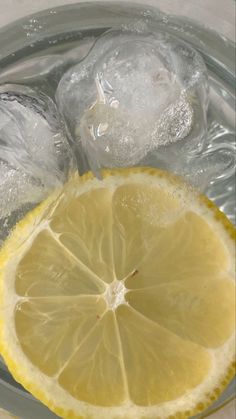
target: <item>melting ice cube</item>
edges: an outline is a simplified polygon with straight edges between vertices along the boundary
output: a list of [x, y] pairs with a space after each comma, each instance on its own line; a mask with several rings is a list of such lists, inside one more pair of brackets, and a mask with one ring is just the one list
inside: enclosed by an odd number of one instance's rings
[[160, 150], [160, 156], [167, 147], [179, 152], [200, 148], [205, 131], [205, 115], [207, 107], [207, 74], [203, 60], [193, 49], [186, 44], [164, 33], [144, 33], [128, 31], [109, 31], [98, 40], [86, 58], [67, 72], [60, 81], [57, 93], [57, 101], [71, 133], [78, 145], [83, 148], [92, 168], [96, 170], [101, 167], [128, 166], [136, 164], [153, 150]]
[[73, 165], [73, 157], [69, 146], [64, 136], [62, 127], [53, 101], [44, 95], [40, 94], [26, 87], [17, 85], [2, 85], [0, 89], [0, 226], [9, 225], [8, 215], [21, 210], [23, 206], [41, 201], [51, 190], [64, 182]]

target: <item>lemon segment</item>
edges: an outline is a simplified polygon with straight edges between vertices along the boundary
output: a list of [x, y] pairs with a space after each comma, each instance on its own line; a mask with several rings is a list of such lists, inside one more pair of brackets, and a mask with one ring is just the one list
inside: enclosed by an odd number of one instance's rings
[[59, 379], [59, 383], [62, 387], [76, 398], [92, 404], [103, 406], [113, 406], [122, 404], [127, 397], [121, 363], [121, 355], [119, 346], [119, 342], [117, 334], [115, 315], [112, 311], [108, 311], [104, 316], [91, 331], [86, 339], [81, 343], [73, 357], [60, 375]]
[[175, 399], [182, 395], [188, 390], [192, 389], [202, 382], [209, 372], [211, 365], [211, 358], [207, 351], [200, 347], [190, 342], [182, 340], [177, 336], [144, 317], [138, 312], [124, 305], [117, 308], [117, 315], [122, 344], [130, 394], [131, 399], [133, 403], [142, 406], [153, 405]]
[[77, 297], [60, 297], [38, 298], [30, 299], [26, 301], [19, 302], [16, 307], [15, 316], [15, 322], [16, 332], [24, 352], [33, 365], [35, 365], [45, 374], [49, 376], [57, 375], [63, 369], [81, 341], [87, 336], [88, 332], [97, 322], [97, 318], [101, 316], [106, 310], [106, 305], [102, 298], [95, 296], [79, 296]]
[[104, 281], [110, 283], [114, 278], [112, 253], [111, 218], [111, 207], [112, 191], [104, 188], [97, 188], [81, 195], [79, 199], [72, 199], [68, 205], [63, 203], [56, 211], [51, 221], [50, 225], [53, 231], [59, 235], [61, 243], [78, 259], [88, 268]]
[[[219, 278], [214, 278], [208, 277], [204, 279], [199, 276], [190, 279], [187, 275], [184, 280], [175, 280], [141, 289], [132, 290], [127, 293], [126, 298], [130, 305], [147, 318], [166, 328], [184, 339], [189, 340], [207, 348], [213, 348], [222, 345], [231, 336], [234, 331], [234, 326], [235, 312], [234, 308], [235, 302], [235, 286], [234, 281], [230, 278], [225, 277]], [[215, 308], [220, 306], [220, 311]]]
[[17, 295], [28, 297], [68, 296], [84, 294], [90, 295], [103, 293], [105, 289], [105, 284], [92, 272], [71, 253], [68, 248], [63, 245], [50, 230], [43, 230], [38, 234], [29, 250], [24, 256], [19, 263], [16, 274], [15, 287]]
[[174, 194], [157, 187], [151, 187], [141, 183], [133, 184], [126, 184], [118, 187], [114, 192], [112, 202], [113, 224], [113, 243], [115, 267], [115, 271], [117, 279], [124, 279], [139, 265], [141, 265], [143, 260], [157, 247], [160, 242], [162, 233], [165, 229], [165, 226], [174, 222], [179, 217], [182, 212], [185, 204], [176, 198]]

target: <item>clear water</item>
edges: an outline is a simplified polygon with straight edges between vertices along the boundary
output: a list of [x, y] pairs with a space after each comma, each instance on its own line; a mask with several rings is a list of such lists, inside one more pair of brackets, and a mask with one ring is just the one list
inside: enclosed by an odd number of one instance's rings
[[[88, 4], [55, 9], [45, 13], [41, 13], [18, 22], [0, 32], [0, 85], [18, 83], [37, 90], [54, 101], [57, 87], [64, 73], [73, 65], [84, 59], [98, 37], [110, 28], [116, 29], [123, 25], [148, 25], [152, 31], [163, 30], [189, 43], [202, 55], [208, 70], [209, 80], [209, 105], [207, 115], [207, 128], [204, 145], [196, 154], [190, 165], [184, 163], [172, 168], [178, 173], [182, 174], [215, 202], [231, 221], [235, 223], [235, 159], [236, 155], [235, 138], [235, 90], [234, 46], [231, 42], [208, 30], [196, 25], [192, 22], [164, 15], [156, 10], [146, 10], [141, 7], [114, 5], [99, 5]], [[0, 405], [25, 419], [50, 418], [56, 417], [24, 391], [12, 378], [0, 360]], [[34, 204], [26, 202], [19, 208], [13, 209], [10, 219], [3, 216], [0, 220], [0, 241], [5, 238], [9, 229]], [[156, 153], [152, 151], [144, 160], [145, 165], [162, 166]], [[221, 404], [231, 397], [235, 388], [232, 382], [216, 406]], [[86, 170], [87, 166], [83, 156], [77, 159], [82, 170]]]

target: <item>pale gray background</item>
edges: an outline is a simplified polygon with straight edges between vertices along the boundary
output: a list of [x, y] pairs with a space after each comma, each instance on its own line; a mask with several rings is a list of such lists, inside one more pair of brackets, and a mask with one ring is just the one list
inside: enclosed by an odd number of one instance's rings
[[[178, 14], [180, 13], [185, 16], [192, 16], [200, 21], [209, 25], [213, 28], [220, 28], [220, 32], [224, 35], [229, 37], [234, 38], [235, 14], [235, 0], [135, 0], [136, 3], [144, 3], [148, 5], [156, 5], [164, 11]], [[65, 4], [77, 3], [76, 1], [70, 0], [0, 0], [0, 26], [18, 18], [43, 9]]]
[[[232, 39], [235, 40], [235, 4], [234, 0], [145, 0], [136, 0], [135, 3], [144, 3], [148, 5], [157, 6], [167, 13], [179, 14], [180, 13], [184, 16], [192, 16], [197, 20], [219, 31], [223, 35]], [[75, 3], [77, 1], [69, 0], [0, 0], [0, 27], [9, 23], [16, 19], [44, 9], [60, 5]], [[236, 409], [235, 402], [231, 402], [230, 404], [218, 412], [210, 416], [211, 419], [236, 419]], [[0, 419], [9, 419], [9, 416], [4, 413], [0, 409]], [[97, 2], [101, 0], [93, 0]]]

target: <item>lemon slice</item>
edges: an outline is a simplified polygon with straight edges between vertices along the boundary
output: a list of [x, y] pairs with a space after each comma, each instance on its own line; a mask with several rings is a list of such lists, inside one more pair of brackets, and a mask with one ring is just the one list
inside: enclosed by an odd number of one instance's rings
[[75, 176], [60, 194], [52, 197], [28, 215], [18, 224], [0, 252], [0, 333], [1, 353], [13, 376], [34, 395], [60, 416], [65, 418], [124, 419], [185, 418], [203, 410], [217, 398], [234, 374], [235, 340], [234, 322], [235, 310], [235, 232], [233, 227], [215, 206], [176, 177], [161, 171], [145, 168], [104, 171], [102, 182], [89, 174], [81, 178]]

